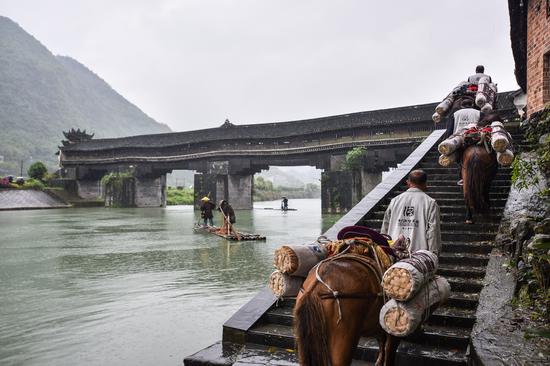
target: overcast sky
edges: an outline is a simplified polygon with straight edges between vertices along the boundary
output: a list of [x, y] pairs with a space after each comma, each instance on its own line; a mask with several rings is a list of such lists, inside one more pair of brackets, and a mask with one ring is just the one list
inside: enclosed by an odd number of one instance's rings
[[73, 57], [95, 72], [120, 93], [152, 117], [178, 131], [218, 126], [227, 118], [237, 124], [284, 121], [439, 101], [458, 83], [474, 71], [475, 65], [483, 63], [501, 91], [517, 89], [510, 43], [507, 2], [503, 0], [422, 1], [318, 0], [212, 0], [0, 0], [0, 12], [18, 23], [54, 53]]

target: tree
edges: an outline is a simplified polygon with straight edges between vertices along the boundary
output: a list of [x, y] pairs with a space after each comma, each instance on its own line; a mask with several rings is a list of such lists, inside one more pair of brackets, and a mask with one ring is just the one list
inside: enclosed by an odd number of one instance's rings
[[42, 180], [47, 172], [47, 168], [46, 167], [42, 162], [39, 161], [34, 163], [28, 168], [27, 172], [29, 176], [30, 177], [34, 179], [41, 180]]

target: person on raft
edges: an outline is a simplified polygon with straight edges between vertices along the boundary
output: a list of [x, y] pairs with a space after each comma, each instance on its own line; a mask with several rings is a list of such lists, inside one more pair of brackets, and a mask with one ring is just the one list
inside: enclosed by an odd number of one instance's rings
[[287, 211], [288, 209], [288, 198], [284, 196], [282, 198], [281, 204], [281, 208], [283, 211]]
[[223, 235], [229, 235], [233, 234], [240, 241], [240, 236], [238, 232], [234, 229], [233, 225], [236, 221], [235, 213], [231, 205], [225, 200], [221, 200], [219, 206], [218, 210], [222, 213], [223, 219], [223, 224], [220, 228], [218, 232]]
[[488, 75], [484, 73], [484, 66], [482, 65], [477, 65], [475, 71], [476, 72], [475, 74], [468, 77], [468, 82], [471, 83], [478, 84], [480, 79], [483, 77], [487, 77], [489, 80], [489, 82], [492, 82], [491, 77]]
[[406, 182], [408, 187], [407, 191], [392, 199], [384, 215], [383, 221], [380, 233], [388, 235], [395, 239], [394, 246], [400, 240], [404, 241], [410, 254], [422, 249], [428, 250], [439, 256], [441, 249], [440, 210], [436, 200], [432, 198], [425, 193], [427, 189], [427, 175], [424, 171], [420, 170], [414, 170], [410, 173]]
[[216, 205], [210, 201], [210, 199], [206, 196], [201, 199], [200, 212], [201, 210], [201, 217], [203, 221], [204, 226], [214, 226], [213, 221], [213, 211], [216, 207]]

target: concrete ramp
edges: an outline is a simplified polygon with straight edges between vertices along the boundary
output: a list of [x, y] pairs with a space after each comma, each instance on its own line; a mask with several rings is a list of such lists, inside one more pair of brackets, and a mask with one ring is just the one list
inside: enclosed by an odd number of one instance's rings
[[34, 209], [61, 208], [71, 207], [70, 205], [59, 199], [54, 197], [43, 191], [35, 190], [24, 190], [4, 189], [0, 189], [0, 210]]

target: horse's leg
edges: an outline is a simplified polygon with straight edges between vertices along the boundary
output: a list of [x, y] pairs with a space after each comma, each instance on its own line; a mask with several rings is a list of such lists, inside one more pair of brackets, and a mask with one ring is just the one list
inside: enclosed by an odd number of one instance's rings
[[465, 223], [468, 224], [473, 224], [472, 213], [471, 207], [467, 206], [466, 211], [466, 216]]
[[348, 307], [344, 305], [344, 302], [357, 302], [357, 300], [341, 300], [343, 318], [336, 326], [336, 320], [338, 317], [338, 313], [333, 311], [337, 305], [334, 301], [324, 301], [325, 312], [329, 306], [332, 310], [332, 314], [326, 317], [334, 324], [329, 326], [329, 345], [331, 362], [331, 366], [349, 366], [352, 361], [354, 351], [359, 340], [361, 331], [360, 327], [361, 323], [361, 312], [354, 312]]
[[400, 339], [396, 337], [392, 336], [388, 334], [386, 337], [386, 339], [384, 347], [384, 362], [383, 366], [393, 366], [395, 363], [395, 358], [398, 345], [399, 345]]
[[382, 332], [375, 338], [377, 339], [379, 348], [377, 358], [375, 364], [375, 366], [383, 366], [385, 361], [386, 354], [385, 353], [385, 347], [387, 340], [388, 336], [386, 332]]

